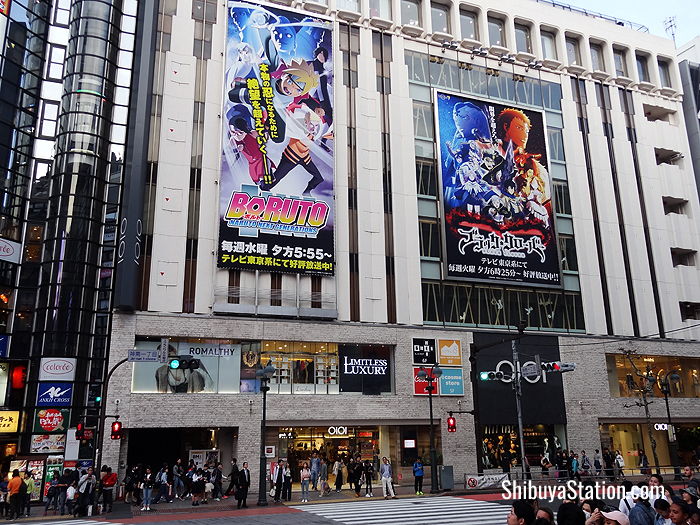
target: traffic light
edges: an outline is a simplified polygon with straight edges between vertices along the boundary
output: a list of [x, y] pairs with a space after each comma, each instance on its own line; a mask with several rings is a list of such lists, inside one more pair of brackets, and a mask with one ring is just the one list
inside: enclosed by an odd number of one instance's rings
[[456, 432], [456, 421], [455, 417], [451, 416], [450, 415], [447, 419], [447, 428], [448, 432]]
[[79, 441], [84, 439], [85, 429], [84, 423], [82, 422], [78, 422], [76, 426], [75, 439]]
[[118, 440], [122, 438], [122, 423], [117, 420], [112, 423], [111, 428], [111, 436], [110, 436], [112, 440]]
[[499, 371], [484, 371], [480, 373], [480, 380], [484, 381], [491, 380], [502, 380], [506, 378], [503, 372]]
[[563, 363], [559, 361], [552, 362], [542, 362], [541, 365], [543, 372], [557, 372], [562, 373], [567, 372], [574, 371], [576, 367], [576, 363]]
[[181, 357], [171, 359], [169, 362], [169, 369], [180, 369], [184, 370], [188, 369], [193, 370], [200, 368], [200, 360], [193, 358], [189, 356], [179, 356]]

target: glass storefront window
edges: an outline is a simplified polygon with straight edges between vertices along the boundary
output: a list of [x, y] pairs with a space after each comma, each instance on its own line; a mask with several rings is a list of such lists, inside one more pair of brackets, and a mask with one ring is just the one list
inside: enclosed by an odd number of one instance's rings
[[333, 343], [294, 342], [286, 341], [263, 341], [262, 346], [262, 362], [266, 364], [269, 360], [277, 370], [270, 384], [270, 393], [289, 394], [339, 394], [338, 367], [338, 345]]
[[[658, 397], [663, 397], [659, 384], [664, 381], [666, 373], [673, 370], [677, 371], [678, 379], [670, 381], [670, 392], [669, 397], [688, 398], [700, 398], [700, 358], [694, 358], [675, 356], [661, 356], [642, 355], [633, 357], [634, 363], [642, 373], [650, 371], [655, 380], [653, 387], [653, 396]], [[634, 369], [626, 357], [622, 355], [607, 355], [606, 359], [611, 397], [637, 397], [641, 378], [637, 376]]]

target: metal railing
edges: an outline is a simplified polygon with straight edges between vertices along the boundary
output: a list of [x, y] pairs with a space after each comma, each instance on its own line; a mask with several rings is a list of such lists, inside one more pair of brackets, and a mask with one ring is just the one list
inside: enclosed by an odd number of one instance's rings
[[620, 26], [625, 26], [637, 31], [648, 33], [649, 31], [648, 27], [631, 21], [614, 17], [597, 12], [574, 6], [553, 0], [534, 0], [539, 3], [544, 3], [552, 6], [558, 8], [591, 17], [608, 21]]

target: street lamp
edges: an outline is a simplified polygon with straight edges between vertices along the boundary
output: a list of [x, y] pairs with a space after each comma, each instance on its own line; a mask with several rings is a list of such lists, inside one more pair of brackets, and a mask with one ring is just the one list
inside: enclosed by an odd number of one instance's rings
[[659, 388], [664, 396], [667, 415], [667, 421], [669, 437], [669, 452], [671, 459], [671, 463], [674, 469], [674, 480], [681, 480], [681, 474], [680, 467], [677, 460], [677, 444], [675, 430], [672, 424], [668, 399], [671, 392], [671, 381], [676, 382], [680, 380], [680, 377], [677, 370], [671, 370], [666, 373], [663, 379], [659, 381]]
[[432, 394], [435, 388], [433, 382], [439, 379], [442, 374], [442, 369], [436, 364], [430, 367], [429, 374], [422, 365], [417, 375], [418, 378], [429, 381], [425, 391], [428, 391], [430, 419], [430, 450], [431, 472], [431, 493], [438, 493], [437, 456], [435, 447], [434, 424], [433, 413]]
[[256, 371], [256, 376], [260, 381], [260, 390], [263, 395], [261, 427], [260, 444], [260, 469], [258, 497], [257, 506], [268, 506], [267, 497], [266, 470], [265, 444], [266, 411], [266, 395], [270, 388], [268, 384], [277, 370], [269, 361], [267, 366]]

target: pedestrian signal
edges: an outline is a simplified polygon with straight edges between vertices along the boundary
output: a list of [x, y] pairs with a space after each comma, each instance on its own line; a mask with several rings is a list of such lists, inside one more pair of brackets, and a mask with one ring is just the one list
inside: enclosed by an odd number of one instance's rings
[[447, 428], [448, 432], [456, 432], [456, 420], [453, 416], [449, 416], [447, 419]]
[[113, 440], [117, 440], [122, 438], [122, 423], [118, 421], [114, 421], [111, 426], [111, 439]]

